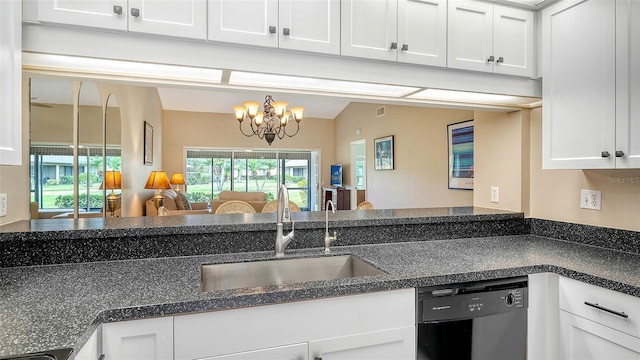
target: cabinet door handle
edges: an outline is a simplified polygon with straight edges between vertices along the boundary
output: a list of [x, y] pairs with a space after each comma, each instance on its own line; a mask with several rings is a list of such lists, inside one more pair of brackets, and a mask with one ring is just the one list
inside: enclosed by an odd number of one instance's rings
[[495, 58], [492, 54], [487, 60], [488, 62], [492, 62], [495, 61]]
[[624, 157], [624, 152], [620, 150], [618, 150], [615, 152], [615, 156], [618, 157]]
[[113, 12], [116, 14], [121, 15], [123, 11], [123, 10], [122, 6], [118, 5], [114, 5], [113, 8]]
[[623, 312], [616, 311], [599, 305], [598, 303], [593, 303], [586, 301], [585, 300], [584, 304], [591, 307], [619, 316], [624, 318], [628, 318], [630, 316], [629, 315]]
[[602, 151], [601, 153], [601, 157], [603, 158], [607, 158], [610, 157], [610, 153], [607, 151]]
[[397, 49], [397, 44], [396, 42], [392, 42], [390, 46], [390, 49]]
[[504, 58], [503, 57], [499, 57], [497, 61], [495, 62], [499, 63], [503, 63], [504, 62]]
[[269, 33], [274, 34], [278, 31], [277, 30], [275, 26], [269, 26]]
[[132, 8], [131, 11], [131, 16], [135, 17], [139, 17], [140, 15], [140, 10], [137, 8]]
[[401, 48], [402, 51], [408, 51], [409, 47], [408, 49], [408, 44], [403, 44]]
[[290, 28], [283, 28], [283, 35], [288, 36], [290, 35]]
[[314, 357], [314, 360], [322, 360], [322, 357], [318, 356]]

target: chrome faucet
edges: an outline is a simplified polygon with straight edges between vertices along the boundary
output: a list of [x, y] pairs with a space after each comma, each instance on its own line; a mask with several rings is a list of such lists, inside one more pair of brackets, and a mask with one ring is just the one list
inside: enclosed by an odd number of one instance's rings
[[[277, 221], [276, 225], [277, 229], [277, 234], [275, 244], [275, 257], [283, 257], [284, 255], [285, 248], [294, 237], [294, 223], [291, 219], [289, 204], [288, 190], [284, 184], [281, 184], [277, 199]], [[290, 222], [292, 223], [292, 229], [290, 233], [286, 235], [283, 234], [283, 223]]]
[[324, 244], [325, 248], [323, 253], [328, 254], [330, 253], [330, 249], [329, 247], [331, 243], [337, 240], [336, 231], [334, 230], [333, 236], [329, 236], [328, 225], [328, 220], [329, 206], [331, 206], [332, 213], [336, 214], [335, 213], [335, 208], [333, 203], [331, 199], [326, 202], [326, 214], [325, 231]]

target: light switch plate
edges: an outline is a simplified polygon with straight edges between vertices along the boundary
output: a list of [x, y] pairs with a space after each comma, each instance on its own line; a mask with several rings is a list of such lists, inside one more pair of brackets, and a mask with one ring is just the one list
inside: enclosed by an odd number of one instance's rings
[[490, 200], [493, 203], [498, 203], [499, 201], [499, 187], [491, 187]]
[[6, 193], [2, 193], [1, 195], [0, 193], [0, 217], [8, 216], [7, 215], [7, 197]]

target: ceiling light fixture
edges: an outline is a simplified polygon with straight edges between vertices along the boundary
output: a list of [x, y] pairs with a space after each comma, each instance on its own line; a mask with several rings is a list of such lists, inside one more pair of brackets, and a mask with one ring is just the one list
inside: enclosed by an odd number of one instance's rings
[[[265, 138], [270, 146], [277, 135], [278, 139], [283, 139], [285, 135], [289, 137], [295, 136], [299, 130], [299, 124], [303, 117], [304, 107], [300, 106], [292, 107], [287, 111], [288, 102], [280, 101], [274, 101], [271, 95], [266, 95], [262, 113], [258, 113], [260, 103], [256, 101], [245, 101], [243, 105], [238, 105], [234, 106], [234, 112], [239, 123], [239, 127], [242, 134], [248, 137], [257, 136], [261, 139]], [[291, 117], [296, 123], [296, 128], [295, 133], [289, 134], [286, 127]], [[241, 126], [246, 117], [248, 118], [251, 130], [251, 133], [246, 133]]]

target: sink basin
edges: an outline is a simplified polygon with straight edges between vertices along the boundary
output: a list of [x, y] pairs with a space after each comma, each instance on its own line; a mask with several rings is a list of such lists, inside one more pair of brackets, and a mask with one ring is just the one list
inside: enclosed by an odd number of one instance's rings
[[378, 275], [386, 273], [354, 256], [350, 255], [342, 255], [338, 256], [330, 256], [306, 258], [282, 259], [237, 263], [219, 264], [207, 264], [201, 266], [201, 290], [205, 291], [286, 284], [311, 281], [336, 279]]

